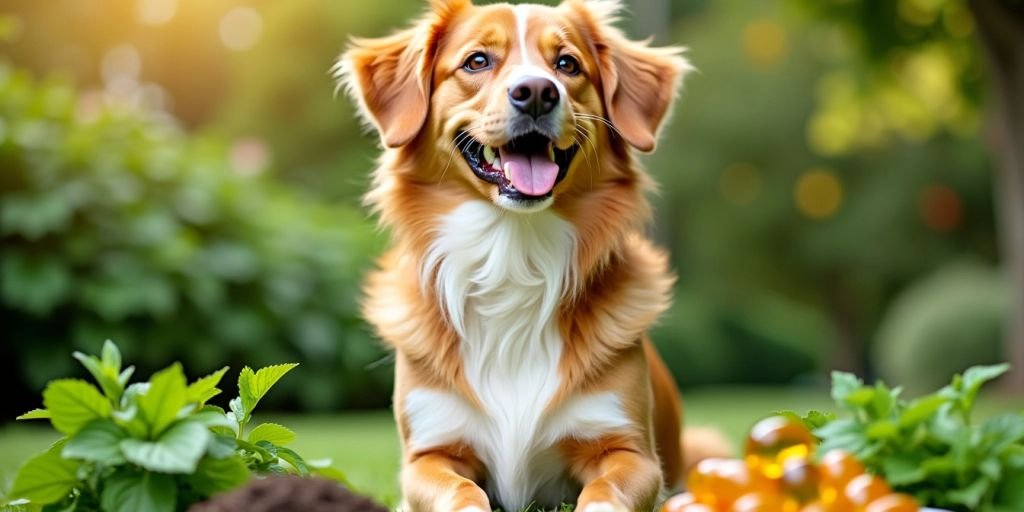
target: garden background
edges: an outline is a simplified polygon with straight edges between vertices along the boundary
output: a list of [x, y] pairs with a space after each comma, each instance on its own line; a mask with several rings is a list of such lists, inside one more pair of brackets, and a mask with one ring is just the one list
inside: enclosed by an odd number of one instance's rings
[[[230, 364], [229, 381], [243, 367], [290, 361], [302, 363], [264, 402], [298, 431], [302, 449], [331, 455], [357, 486], [387, 500], [394, 496], [397, 447], [388, 412], [392, 363], [357, 315], [360, 279], [387, 238], [360, 205], [378, 142], [360, 126], [327, 72], [350, 35], [379, 36], [403, 25], [424, 8], [421, 0], [391, 0], [377, 5], [337, 0], [4, 0], [0, 8], [0, 384], [6, 396], [0, 408], [0, 479], [9, 480], [20, 461], [54, 439], [47, 431], [12, 424], [15, 416], [39, 405], [39, 392], [50, 378], [82, 374], [70, 351], [97, 352], [105, 339], [114, 339], [142, 377], [179, 359], [193, 378]], [[1016, 361], [1018, 368], [986, 402], [988, 410], [1024, 409], [1024, 210], [1024, 35], [1024, 6], [1014, 0], [628, 0], [623, 28], [662, 44], [685, 44], [696, 67], [656, 154], [643, 158], [660, 186], [651, 234], [670, 251], [678, 280], [675, 305], [651, 334], [687, 396], [691, 421], [719, 425], [735, 438], [757, 419], [778, 409], [824, 407], [829, 370], [841, 369], [904, 386], [909, 394], [934, 389], [971, 364]], [[1006, 9], [994, 20], [985, 9]]]

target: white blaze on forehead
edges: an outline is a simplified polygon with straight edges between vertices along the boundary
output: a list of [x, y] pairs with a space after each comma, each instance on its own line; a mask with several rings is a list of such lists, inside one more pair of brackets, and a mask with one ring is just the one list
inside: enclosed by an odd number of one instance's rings
[[529, 64], [528, 48], [526, 44], [526, 34], [528, 27], [528, 18], [530, 6], [528, 5], [517, 5], [513, 7], [516, 18], [518, 41], [522, 58], [523, 64]]
[[518, 43], [521, 57], [521, 62], [512, 65], [512, 69], [508, 76], [509, 87], [523, 79], [531, 77], [537, 77], [549, 79], [554, 83], [561, 97], [565, 97], [567, 92], [563, 84], [552, 74], [551, 70], [535, 63], [531, 62], [529, 54], [530, 49], [527, 43], [526, 37], [528, 26], [528, 19], [532, 6], [523, 4], [513, 6], [516, 19]]

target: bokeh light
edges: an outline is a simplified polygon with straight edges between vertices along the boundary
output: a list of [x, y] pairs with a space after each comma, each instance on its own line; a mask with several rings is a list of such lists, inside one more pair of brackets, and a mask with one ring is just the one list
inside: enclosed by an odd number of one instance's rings
[[794, 188], [794, 197], [798, 210], [806, 217], [817, 220], [822, 220], [832, 217], [841, 207], [843, 200], [843, 187], [838, 177], [833, 171], [826, 169], [812, 169], [799, 177]]
[[229, 10], [221, 19], [219, 31], [222, 42], [228, 48], [235, 51], [244, 51], [250, 49], [258, 42], [263, 30], [263, 20], [261, 15], [251, 7], [243, 6]]
[[167, 23], [172, 20], [177, 10], [178, 5], [178, 0], [139, 0], [137, 8], [137, 18], [140, 23], [150, 25], [162, 25]]
[[771, 19], [761, 19], [750, 22], [743, 30], [743, 47], [745, 56], [753, 65], [763, 68], [770, 68], [779, 64], [787, 54], [788, 48], [787, 36], [782, 26], [777, 22]]
[[947, 185], [941, 184], [932, 184], [922, 192], [919, 201], [919, 209], [922, 220], [930, 229], [940, 233], [948, 233], [954, 231], [962, 224], [964, 213], [964, 207], [959, 195], [956, 191]]

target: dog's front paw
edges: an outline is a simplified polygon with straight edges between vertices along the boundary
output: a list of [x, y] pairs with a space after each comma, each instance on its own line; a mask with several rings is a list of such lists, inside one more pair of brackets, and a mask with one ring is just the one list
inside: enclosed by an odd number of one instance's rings
[[621, 505], [605, 501], [593, 502], [584, 506], [579, 512], [630, 512], [627, 508]]

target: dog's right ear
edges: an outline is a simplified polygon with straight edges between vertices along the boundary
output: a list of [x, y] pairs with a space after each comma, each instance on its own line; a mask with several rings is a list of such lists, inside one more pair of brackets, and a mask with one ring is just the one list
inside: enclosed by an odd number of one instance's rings
[[431, 0], [429, 13], [413, 27], [386, 37], [370, 39], [354, 38], [334, 68], [336, 77], [357, 103], [364, 118], [376, 128], [387, 147], [400, 147], [410, 142], [420, 133], [428, 116], [433, 62], [437, 47], [451, 19], [471, 4], [470, 0]]

